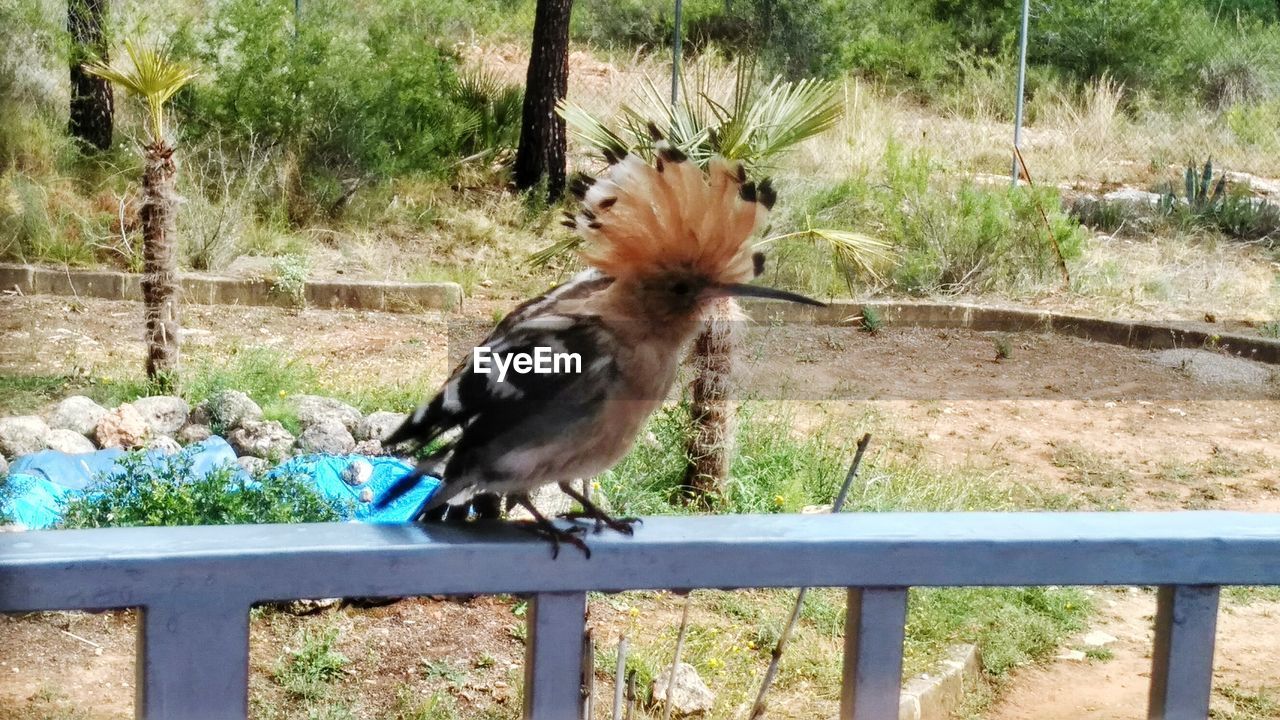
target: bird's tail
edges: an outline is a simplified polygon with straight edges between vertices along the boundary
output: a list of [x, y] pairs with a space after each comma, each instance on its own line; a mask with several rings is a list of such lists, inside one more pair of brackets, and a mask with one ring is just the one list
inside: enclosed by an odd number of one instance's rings
[[777, 196], [768, 178], [757, 184], [748, 180], [743, 164], [717, 156], [710, 159], [705, 170], [659, 135], [656, 127], [651, 127], [655, 152], [652, 164], [635, 154], [606, 148], [605, 155], [611, 166], [600, 178], [576, 175], [569, 188], [581, 201], [582, 209], [564, 222], [586, 239], [585, 260], [608, 275], [619, 278], [677, 264], [693, 267], [721, 283], [741, 283], [753, 278], [753, 265], [749, 237], [765, 220]]

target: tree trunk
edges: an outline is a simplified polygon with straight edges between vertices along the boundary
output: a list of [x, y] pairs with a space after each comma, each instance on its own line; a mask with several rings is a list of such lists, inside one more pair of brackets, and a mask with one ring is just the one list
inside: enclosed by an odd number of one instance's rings
[[531, 55], [528, 68], [524, 98], [521, 131], [514, 172], [515, 185], [522, 190], [533, 189], [545, 176], [549, 201], [558, 200], [564, 189], [566, 176], [566, 123], [556, 112], [556, 104], [567, 95], [569, 31], [572, 0], [537, 0]]
[[731, 398], [736, 350], [741, 323], [739, 306], [731, 299], [722, 299], [713, 307], [705, 328], [695, 341], [693, 353], [695, 376], [690, 385], [692, 425], [687, 447], [689, 461], [684, 480], [685, 493], [693, 501], [709, 505], [712, 498], [722, 493], [730, 472], [734, 431]]
[[173, 158], [174, 149], [162, 140], [158, 140], [145, 149], [145, 164], [143, 180], [143, 194], [140, 216], [143, 232], [144, 275], [141, 282], [146, 317], [147, 353], [146, 371], [149, 379], [170, 387], [175, 383], [179, 362], [179, 321], [175, 210], [176, 201], [175, 184], [176, 168]]
[[68, 131], [72, 136], [99, 150], [106, 150], [111, 146], [113, 129], [113, 88], [108, 80], [91, 75], [83, 70], [83, 64], [97, 58], [104, 62], [109, 62], [105, 22], [108, 0], [68, 0], [68, 29], [71, 39], [70, 66], [70, 97]]

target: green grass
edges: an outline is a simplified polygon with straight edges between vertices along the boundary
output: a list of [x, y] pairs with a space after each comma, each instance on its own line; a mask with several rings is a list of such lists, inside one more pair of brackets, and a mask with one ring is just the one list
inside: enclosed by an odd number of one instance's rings
[[38, 412], [46, 405], [68, 394], [79, 386], [72, 380], [63, 376], [28, 376], [0, 374], [0, 415], [18, 415]]
[[288, 651], [279, 661], [273, 675], [274, 680], [291, 695], [306, 701], [316, 701], [327, 697], [334, 683], [344, 675], [345, 669], [352, 661], [334, 649], [339, 633], [335, 626], [318, 631], [303, 629], [296, 639], [297, 649]]
[[410, 687], [402, 686], [397, 692], [395, 704], [389, 720], [459, 720], [463, 717], [454, 698], [446, 693], [437, 691], [425, 698], [420, 698]]
[[[238, 390], [247, 394], [262, 407], [266, 419], [279, 421], [296, 434], [300, 428], [290, 398], [300, 394], [314, 394], [330, 396], [350, 403], [365, 413], [383, 410], [408, 412], [436, 390], [423, 380], [388, 384], [357, 384], [322, 374], [320, 370], [296, 356], [270, 348], [232, 346], [230, 358], [188, 354], [175, 392], [194, 405], [223, 390]], [[81, 377], [76, 376], [0, 374], [0, 415], [38, 414], [68, 395], [82, 394], [107, 407], [152, 395], [165, 394], [165, 390], [146, 381], [140, 374]]]
[[1215, 694], [1227, 702], [1221, 704], [1214, 702], [1209, 717], [1218, 720], [1274, 720], [1280, 717], [1280, 688], [1272, 688], [1246, 689], [1237, 684], [1215, 688]]
[[1225, 599], [1234, 604], [1246, 605], [1257, 602], [1280, 603], [1280, 586], [1228, 586], [1222, 590]]
[[[761, 513], [794, 512], [811, 505], [832, 503], [853, 455], [853, 445], [861, 431], [869, 430], [882, 439], [873, 442], [873, 451], [864, 462], [861, 476], [847, 499], [846, 510], [876, 512], [898, 510], [939, 511], [1066, 508], [1072, 503], [1068, 497], [1006, 482], [998, 475], [973, 466], [938, 470], [898, 453], [881, 460], [876, 443], [895, 443], [895, 433], [875, 416], [816, 427], [803, 433], [796, 432], [796, 419], [784, 405], [752, 401], [740, 405], [737, 415], [737, 447], [728, 484], [713, 504], [719, 513]], [[656, 514], [691, 513], [695, 510], [679, 502], [685, 462], [684, 440], [690, 420], [686, 403], [664, 406], [651, 419], [647, 429], [651, 441], [643, 434], [627, 458], [598, 478], [602, 488], [618, 511], [625, 514]]]
[[[864, 463], [861, 477], [850, 493], [846, 508], [853, 511], [1062, 509], [1071, 506], [1069, 498], [1017, 485], [981, 468], [936, 469], [919, 461], [920, 448], [901, 445], [882, 419], [872, 416], [797, 433], [795, 419], [777, 405], [752, 402], [740, 408], [737, 456], [730, 485], [717, 501], [718, 512], [792, 512], [806, 505], [830, 503], [844, 476], [858, 430], [870, 430], [878, 437]], [[982, 648], [984, 670], [999, 678], [1012, 669], [1048, 658], [1067, 637], [1081, 629], [1093, 606], [1080, 588], [923, 588], [911, 590], [905, 661], [908, 675], [930, 670], [949, 645], [975, 642]], [[702, 611], [690, 628], [685, 655], [722, 696], [716, 707], [727, 711], [748, 698], [794, 600], [793, 590], [696, 591], [695, 607]], [[600, 478], [603, 490], [617, 511], [627, 513], [692, 513], [677, 501], [684, 459], [681, 438], [688, 421], [686, 406], [674, 405], [659, 412], [648, 426], [657, 442], [641, 442], [620, 465]], [[838, 697], [840, 674], [839, 643], [844, 623], [844, 590], [814, 589], [802, 609], [800, 626], [783, 662], [778, 689], [807, 687], [820, 697]], [[629, 662], [645, 682], [668, 660], [676, 628], [665, 628], [660, 637], [630, 634], [636, 647]], [[657, 605], [648, 594], [632, 594], [643, 613]]]

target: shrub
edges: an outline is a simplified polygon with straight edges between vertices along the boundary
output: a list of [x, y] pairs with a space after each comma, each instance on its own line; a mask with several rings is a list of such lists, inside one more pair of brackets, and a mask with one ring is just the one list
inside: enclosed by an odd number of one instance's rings
[[1039, 211], [1045, 210], [1052, 232], [1068, 261], [1080, 256], [1085, 234], [1077, 222], [1062, 212], [1055, 189], [999, 186], [978, 186], [964, 180], [953, 191], [939, 186], [929, 159], [921, 154], [904, 159], [892, 145], [885, 157], [886, 182], [873, 184], [865, 177], [855, 177], [814, 196], [807, 210], [817, 224], [861, 230], [890, 243], [899, 253], [899, 262], [887, 278], [895, 288], [915, 294], [972, 292], [994, 290], [1012, 291], [1033, 287], [1056, 277], [1057, 259]]
[[282, 148], [297, 157], [300, 189], [319, 206], [330, 206], [343, 192], [339, 179], [409, 172], [442, 173], [467, 149], [467, 139], [475, 139], [476, 112], [459, 100], [455, 58], [426, 39], [436, 37], [431, 13], [420, 12], [407, 2], [392, 3], [367, 12], [324, 0], [308, 3], [301, 23], [296, 28], [289, 4], [234, 0], [217, 8], [209, 37], [193, 43], [210, 80], [195, 87], [183, 103], [191, 130], [198, 135], [216, 134]]
[[286, 523], [335, 521], [341, 518], [339, 505], [320, 496], [302, 478], [281, 474], [246, 481], [233, 464], [223, 465], [198, 478], [192, 471], [194, 453], [190, 449], [149, 462], [145, 453], [135, 452], [122, 457], [117, 471], [97, 477], [83, 496], [68, 503], [61, 526], [69, 528], [135, 526], [212, 525], [255, 523]]
[[514, 150], [518, 144], [523, 104], [523, 87], [506, 83], [494, 73], [480, 69], [471, 69], [460, 73], [451, 90], [452, 99], [468, 113], [460, 139], [462, 151], [467, 154], [473, 154], [492, 151]]

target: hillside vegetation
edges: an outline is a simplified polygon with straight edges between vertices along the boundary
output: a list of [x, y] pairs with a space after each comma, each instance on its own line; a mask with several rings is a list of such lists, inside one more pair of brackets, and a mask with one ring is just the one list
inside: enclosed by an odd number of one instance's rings
[[[1217, 169], [1280, 177], [1280, 6], [1268, 0], [1064, 0], [1033, 4], [1024, 152], [1038, 190], [1005, 190], [998, 176], [1009, 174], [1019, 1], [691, 0], [685, 3], [686, 86], [727, 98], [739, 59], [752, 62], [755, 79], [824, 77], [842, 86], [845, 116], [837, 128], [783, 158], [776, 170], [784, 198], [771, 231], [782, 234], [817, 225], [866, 233], [893, 245], [893, 259], [869, 269], [842, 260], [805, 238], [777, 243], [775, 281], [818, 294], [991, 294], [1105, 311], [1199, 315], [1205, 300], [1222, 298], [1221, 313], [1266, 321], [1280, 306], [1273, 265], [1280, 215], [1273, 198], [1234, 178], [1221, 205], [1185, 212], [1177, 202], [1157, 208], [1078, 206], [1078, 196], [1124, 186], [1182, 196], [1182, 169], [1211, 159]], [[165, 46], [200, 69], [200, 77], [173, 100], [181, 164], [179, 229], [185, 268], [223, 272], [356, 276], [459, 281], [469, 294], [516, 296], [543, 287], [573, 267], [569, 256], [542, 266], [526, 262], [530, 254], [563, 238], [540, 195], [508, 192], [508, 172], [518, 138], [524, 66], [533, 13], [531, 0], [343, 3], [307, 0], [296, 18], [293, 3], [225, 0], [178, 8], [113, 2], [109, 33]], [[136, 180], [140, 111], [118, 97], [116, 144], [106, 153], [84, 153], [66, 136], [67, 49], [61, 5], [43, 0], [7, 0], [0, 13], [0, 259], [138, 269], [141, 261]], [[673, 18], [669, 3], [640, 0], [591, 0], [577, 3], [573, 15], [570, 99], [607, 118], [635, 99], [647, 80], [666, 87]], [[1061, 288], [1049, 232], [1074, 272], [1071, 288]], [[599, 167], [578, 144], [572, 162], [586, 171]], [[1202, 269], [1183, 279], [1187, 246]], [[1222, 267], [1243, 270], [1226, 281]], [[1150, 285], [1151, 274], [1173, 279]]]

